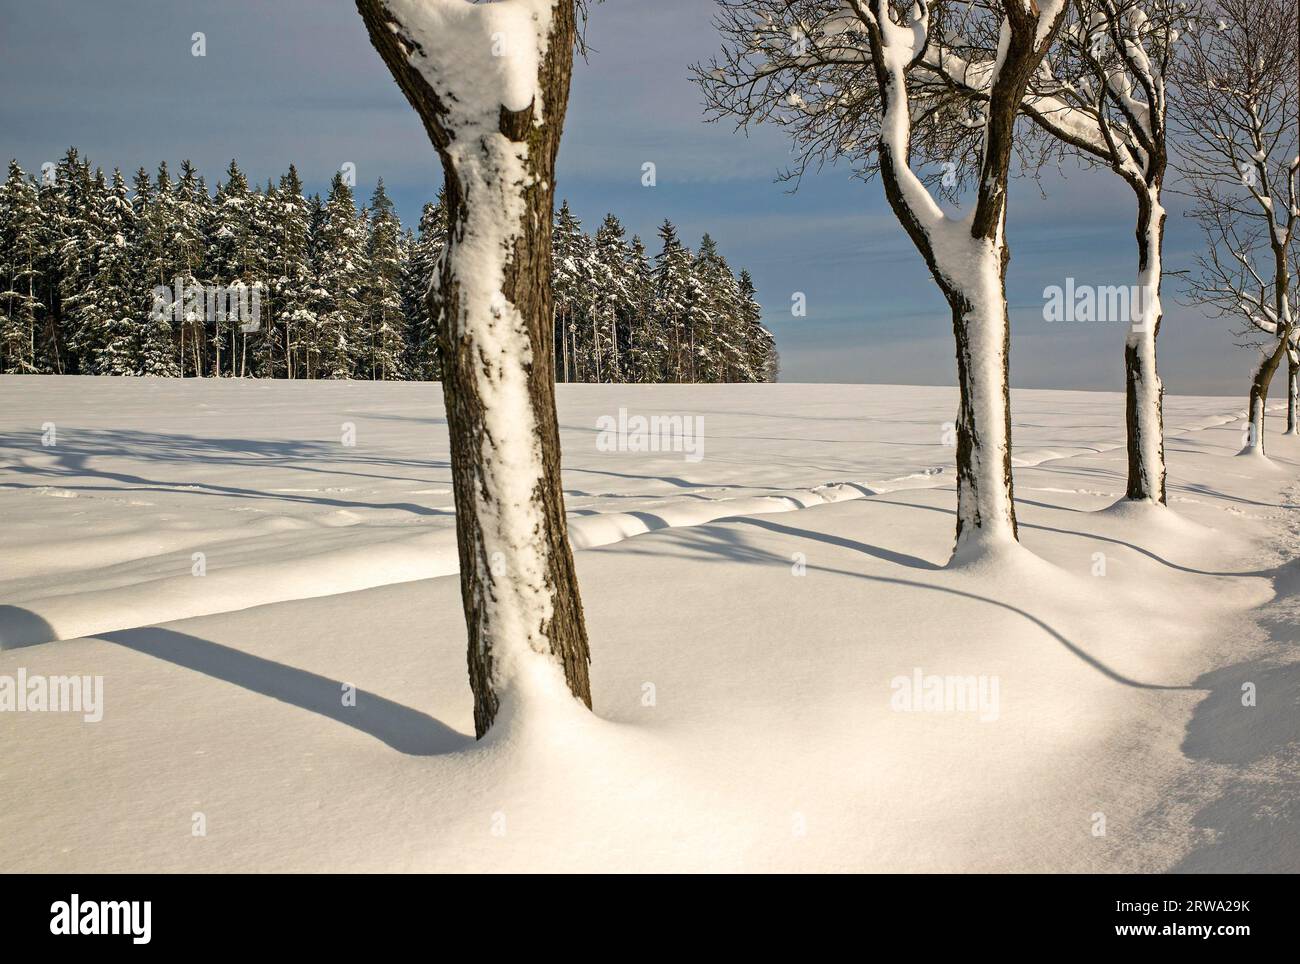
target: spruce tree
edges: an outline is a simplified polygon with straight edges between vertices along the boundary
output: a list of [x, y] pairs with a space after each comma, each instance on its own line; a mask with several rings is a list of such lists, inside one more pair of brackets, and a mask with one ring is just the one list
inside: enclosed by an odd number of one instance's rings
[[590, 241], [581, 230], [581, 223], [573, 215], [565, 199], [556, 214], [552, 235], [553, 259], [553, 304], [556, 332], [555, 339], [558, 355], [556, 369], [558, 380], [566, 382], [583, 380], [578, 363], [577, 339], [584, 308], [591, 299], [593, 288], [589, 257]]
[[411, 377], [427, 380], [438, 380], [441, 376], [441, 366], [436, 327], [437, 321], [430, 313], [429, 294], [437, 279], [438, 268], [447, 240], [446, 209], [441, 191], [437, 203], [424, 205], [417, 235], [412, 241], [410, 255], [404, 268], [403, 283], [403, 300], [407, 320], [409, 361], [408, 367]]
[[737, 280], [711, 237], [706, 233], [703, 237], [695, 259], [695, 269], [700, 281], [703, 309], [696, 333], [699, 348], [697, 354], [701, 380], [711, 382], [755, 381], [759, 379], [749, 360], [748, 345], [753, 333], [743, 317], [742, 297]]
[[[232, 291], [250, 275], [251, 231], [251, 199], [247, 180], [233, 158], [226, 172], [226, 180], [217, 187], [213, 217], [208, 227], [207, 268], [205, 282], [211, 288]], [[225, 299], [217, 299], [207, 319], [208, 333], [213, 348], [212, 371], [219, 378], [229, 368], [231, 374], [237, 374], [235, 355], [236, 339], [232, 332], [239, 327], [230, 320]]]
[[301, 339], [304, 372], [307, 379], [320, 377], [321, 360], [324, 354], [323, 345], [323, 316], [330, 306], [329, 294], [323, 286], [322, 280], [324, 275], [326, 211], [325, 204], [319, 194], [314, 194], [308, 202], [308, 248], [311, 272], [307, 292], [306, 313]]
[[40, 279], [39, 274], [43, 251], [39, 201], [36, 187], [15, 161], [10, 161], [6, 180], [0, 190], [0, 373], [35, 373], [43, 370], [37, 344], [37, 336], [44, 307], [39, 295]]
[[84, 311], [93, 313], [95, 325], [101, 333], [94, 365], [95, 373], [109, 375], [137, 375], [146, 370], [142, 353], [140, 315], [138, 309], [142, 307], [141, 277], [135, 265], [130, 241], [135, 231], [135, 214], [121, 170], [115, 169], [102, 214], [103, 238], [96, 260], [96, 271]]
[[182, 308], [179, 320], [174, 322], [175, 328], [177, 364], [176, 374], [183, 376], [188, 366], [197, 376], [204, 373], [204, 350], [206, 338], [205, 307], [200, 298], [185, 298], [185, 291], [199, 288], [205, 275], [206, 259], [205, 235], [213, 215], [213, 206], [203, 179], [189, 161], [184, 160], [181, 166], [174, 193], [173, 213], [175, 222], [172, 232], [175, 248], [173, 284], [179, 284]]
[[657, 380], [666, 349], [661, 326], [655, 313], [655, 285], [653, 269], [644, 243], [639, 236], [633, 235], [630, 246], [629, 264], [630, 278], [629, 301], [631, 318], [628, 340], [628, 382], [653, 382]]
[[367, 271], [364, 292], [364, 327], [367, 343], [359, 377], [374, 379], [388, 379], [402, 376], [405, 355], [405, 322], [403, 315], [402, 282], [405, 254], [401, 242], [401, 225], [380, 178], [371, 199], [366, 246]]
[[613, 213], [607, 214], [596, 234], [593, 251], [595, 277], [594, 300], [592, 316], [593, 347], [598, 380], [617, 382], [623, 380], [620, 344], [627, 345], [626, 330], [620, 339], [620, 327], [625, 329], [630, 310], [630, 292], [631, 281], [624, 227]]
[[[105, 212], [109, 210], [107, 184], [102, 171], [98, 168], [90, 175], [87, 164], [86, 177], [82, 185], [84, 192], [79, 199], [82, 213], [78, 223], [83, 251], [76, 257], [77, 271], [66, 271], [66, 280], [76, 283], [69, 299], [72, 306], [73, 330], [71, 337], [79, 352], [82, 371], [89, 374], [100, 374], [98, 366], [107, 335], [104, 306], [99, 301], [95, 280], [99, 273], [99, 259], [106, 250], [107, 233], [110, 227], [104, 222]], [[65, 251], [70, 252], [72, 244], [65, 241]]]
[[738, 280], [738, 290], [740, 298], [740, 317], [746, 333], [745, 342], [748, 368], [755, 381], [776, 382], [779, 372], [779, 360], [773, 335], [761, 322], [761, 308], [756, 299], [756, 290], [748, 270], [742, 270]]
[[98, 332], [86, 323], [81, 307], [88, 297], [96, 270], [95, 255], [100, 249], [102, 240], [101, 219], [104, 193], [98, 188], [103, 176], [97, 179], [91, 172], [89, 163], [79, 158], [75, 149], [70, 149], [58, 167], [60, 191], [63, 195], [59, 222], [54, 242], [59, 278], [58, 298], [70, 356], [68, 369], [69, 373], [94, 374], [93, 366], [98, 346]]
[[709, 234], [705, 232], [692, 261], [692, 274], [694, 280], [688, 338], [692, 346], [693, 372], [692, 381], [712, 382], [725, 381], [725, 330], [728, 325], [726, 284], [730, 279], [730, 274], [718, 253], [715, 243]]
[[326, 204], [318, 242], [319, 288], [324, 297], [319, 316], [319, 328], [317, 377], [347, 379], [352, 372], [352, 361], [358, 350], [358, 334], [362, 312], [361, 298], [364, 239], [352, 192], [340, 173], [336, 172]]
[[309, 206], [302, 193], [302, 184], [295, 166], [290, 165], [287, 173], [280, 178], [272, 224], [275, 260], [270, 267], [268, 316], [274, 313], [277, 334], [283, 344], [281, 355], [284, 367], [276, 372], [288, 378], [301, 377], [298, 367], [298, 344], [304, 330], [310, 328], [315, 319], [309, 307], [311, 277], [311, 264], [309, 246]]
[[674, 225], [665, 219], [658, 232], [663, 246], [655, 261], [655, 313], [664, 327], [667, 358], [659, 380], [677, 382], [685, 381], [691, 365], [688, 356], [688, 327], [693, 291], [690, 252], [681, 245]]
[[38, 189], [39, 245], [38, 270], [42, 325], [37, 344], [37, 366], [42, 370], [63, 375], [67, 361], [66, 334], [61, 312], [58, 234], [61, 229], [64, 198], [56, 173], [58, 168], [43, 170]]
[[250, 193], [249, 222], [249, 245], [244, 273], [240, 280], [240, 306], [246, 314], [234, 328], [240, 343], [240, 376], [278, 377], [284, 369], [282, 342], [274, 312], [274, 297], [268, 280], [280, 259], [277, 244], [278, 238], [275, 228], [279, 205], [278, 190], [269, 179], [264, 188]]
[[185, 291], [175, 292], [179, 260], [176, 236], [174, 201], [170, 176], [165, 164], [160, 165], [156, 182], [142, 168], [134, 175], [132, 204], [134, 225], [131, 256], [137, 275], [136, 316], [141, 327], [138, 337], [141, 370], [143, 374], [166, 377], [180, 374], [180, 349], [177, 331], [180, 326], [173, 310], [162, 310], [154, 296], [154, 289], [166, 289], [183, 299]]

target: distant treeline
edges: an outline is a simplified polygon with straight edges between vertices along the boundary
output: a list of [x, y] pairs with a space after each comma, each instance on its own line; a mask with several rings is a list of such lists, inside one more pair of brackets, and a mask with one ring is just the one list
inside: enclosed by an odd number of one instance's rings
[[[0, 193], [0, 373], [391, 379], [438, 379], [441, 359], [424, 293], [432, 286], [447, 233], [442, 202], [426, 204], [417, 232], [404, 229], [380, 180], [368, 203], [358, 211], [348, 180], [336, 173], [328, 197], [306, 196], [294, 166], [276, 182], [253, 188], [233, 160], [213, 195], [188, 160], [174, 177], [164, 162], [153, 177], [142, 168], [129, 187], [118, 169], [107, 176], [71, 148], [60, 162], [33, 179], [12, 161]], [[663, 248], [653, 260], [610, 214], [593, 237], [585, 234], [565, 203], [556, 214], [554, 246], [556, 369], [559, 380], [597, 382], [702, 382], [775, 380], [778, 359], [746, 271], [736, 277], [706, 234], [695, 252], [683, 246], [668, 221], [659, 230]], [[221, 296], [243, 294], [245, 314], [227, 313]]]

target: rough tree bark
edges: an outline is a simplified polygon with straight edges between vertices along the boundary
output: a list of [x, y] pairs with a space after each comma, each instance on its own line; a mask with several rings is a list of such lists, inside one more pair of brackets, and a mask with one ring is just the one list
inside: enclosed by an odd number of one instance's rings
[[[589, 647], [564, 514], [554, 390], [554, 344], [550, 279], [555, 162], [568, 96], [576, 28], [573, 0], [549, 3], [550, 25], [537, 64], [536, 90], [541, 97], [522, 109], [508, 109], [502, 96], [498, 119], [475, 129], [448, 123], [459, 104], [449, 104], [428, 79], [429, 68], [450, 73], [458, 68], [453, 63], [413, 65], [412, 59], [429, 54], [394, 11], [412, 6], [387, 0], [356, 0], [371, 39], [423, 123], [441, 159], [446, 179], [448, 240], [438, 284], [430, 297], [430, 310], [437, 319], [451, 451], [462, 596], [468, 632], [468, 659], [476, 732], [481, 738], [493, 723], [504, 697], [516, 687], [526, 688], [539, 659], [559, 666], [571, 693], [590, 707]], [[472, 288], [483, 269], [482, 249], [487, 223], [504, 228], [508, 246], [498, 288], [482, 303]], [[520, 160], [528, 175], [515, 181], [498, 176]], [[465, 5], [467, 9], [501, 16], [504, 5]], [[500, 40], [485, 29], [483, 43]], [[440, 0], [448, 10], [461, 4]]]
[[1300, 433], [1300, 428], [1297, 424], [1297, 414], [1298, 395], [1300, 395], [1300, 359], [1296, 349], [1293, 347], [1288, 350], [1287, 356], [1288, 362], [1288, 391], [1287, 426], [1285, 434], [1294, 435]]
[[[1162, 280], [1162, 246], [1166, 213], [1160, 202], [1160, 187], [1158, 179], [1155, 184], [1138, 193], [1137, 237], [1139, 256], [1138, 290], [1143, 303], [1128, 332], [1125, 344], [1126, 425], [1128, 467], [1126, 497], [1131, 500], [1151, 500], [1166, 504], [1166, 467], [1163, 443], [1163, 388], [1157, 369], [1156, 345], [1162, 318], [1161, 286]], [[1163, 176], [1164, 162], [1162, 157], [1159, 167]]]

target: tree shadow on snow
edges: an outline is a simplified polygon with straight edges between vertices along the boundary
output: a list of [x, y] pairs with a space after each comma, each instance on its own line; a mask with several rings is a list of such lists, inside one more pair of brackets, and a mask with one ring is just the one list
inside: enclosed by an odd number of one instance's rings
[[[1136, 689], [1174, 691], [1194, 689], [1191, 685], [1150, 683], [1128, 677], [1088, 652], [1042, 618], [1015, 604], [955, 587], [909, 579], [879, 575], [807, 562], [807, 570], [931, 592], [969, 600], [1016, 614], [1040, 629], [1083, 663], [1113, 682]], [[674, 545], [675, 553], [713, 562], [730, 561], [756, 565], [789, 565], [790, 561], [785, 556], [746, 542], [740, 529], [727, 528], [716, 524], [741, 522], [818, 540], [823, 534], [808, 532], [751, 517], [734, 517], [714, 520], [714, 524], [680, 529], [681, 540]], [[826, 537], [829, 543], [909, 568], [941, 570], [945, 567], [915, 557], [837, 537]], [[607, 551], [628, 555], [662, 555], [663, 551], [633, 538], [608, 547]]]
[[865, 554], [884, 561], [919, 570], [937, 571], [945, 567], [919, 557], [893, 550], [826, 533], [811, 531], [781, 524], [762, 517], [741, 516], [718, 521], [742, 523], [777, 533], [814, 540]]
[[99, 634], [96, 638], [190, 669], [352, 727], [405, 754], [422, 756], [446, 754], [469, 748], [474, 742], [473, 738], [457, 732], [431, 716], [358, 688], [354, 706], [343, 705], [343, 683], [316, 674], [170, 629], [147, 627]]
[[[1195, 826], [1212, 832], [1212, 837], [1198, 845], [1171, 869], [1177, 872], [1290, 873], [1300, 872], [1300, 662], [1279, 662], [1275, 656], [1252, 659], [1202, 675], [1194, 684], [1211, 692], [1196, 707], [1185, 731], [1182, 750], [1186, 758], [1230, 768], [1225, 785], [1192, 819]], [[1284, 649], [1300, 642], [1296, 618], [1300, 594], [1297, 562], [1279, 568], [1275, 580], [1278, 597], [1260, 622]], [[1244, 705], [1245, 690], [1253, 687], [1255, 706]]]
[[[451, 484], [450, 478], [426, 478], [430, 470], [451, 470], [449, 461], [430, 459], [387, 458], [329, 442], [305, 440], [223, 438], [124, 430], [108, 432], [91, 430], [66, 433], [56, 447], [45, 448], [27, 434], [0, 434], [0, 447], [42, 456], [38, 466], [15, 462], [6, 468], [17, 476], [37, 476], [38, 482], [0, 482], [0, 489], [32, 490], [55, 486], [73, 491], [107, 491], [200, 494], [350, 508], [398, 509], [419, 515], [447, 515], [450, 511], [406, 502], [372, 502], [331, 497], [319, 492], [307, 495], [204, 482], [194, 478], [171, 481], [103, 468], [99, 464], [129, 458], [152, 466], [204, 464], [236, 469], [273, 468], [317, 475], [329, 479], [348, 477], [416, 484]], [[416, 477], [358, 470], [369, 466], [418, 469]], [[88, 482], [111, 482], [119, 485], [84, 484]]]
[[51, 625], [39, 615], [21, 607], [10, 605], [0, 605], [0, 651], [9, 650], [46, 643], [54, 640], [56, 635]]
[[[1034, 530], [1078, 537], [1088, 541], [1108, 543], [1125, 547], [1171, 569], [1194, 575], [1218, 577], [1265, 577], [1275, 575], [1275, 570], [1267, 569], [1240, 571], [1217, 571], [1201, 569], [1177, 563], [1143, 546], [1119, 538], [1098, 533], [1084, 532], [1018, 520], [1017, 525], [1020, 530]], [[899, 501], [878, 497], [873, 502], [955, 516], [955, 510], [942, 507]], [[1014, 500], [1018, 506], [1029, 501], [1018, 497]], [[1056, 509], [1062, 508], [1057, 506], [1045, 506]]]

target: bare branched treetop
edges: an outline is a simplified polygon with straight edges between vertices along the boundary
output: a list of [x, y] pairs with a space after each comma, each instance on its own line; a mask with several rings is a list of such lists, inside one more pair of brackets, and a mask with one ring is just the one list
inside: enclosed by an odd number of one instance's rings
[[[706, 114], [713, 119], [734, 118], [740, 128], [766, 123], [779, 125], [792, 140], [797, 160], [782, 176], [796, 183], [806, 171], [841, 159], [851, 163], [857, 176], [870, 179], [876, 172], [883, 108], [868, 32], [873, 16], [866, 0], [720, 0], [716, 24], [724, 40], [722, 52], [692, 70], [706, 97]], [[910, 27], [925, 42], [921, 54], [913, 59], [908, 74], [912, 121], [911, 151], [924, 183], [952, 200], [979, 172], [985, 115], [982, 107], [995, 59], [1004, 4], [990, 0], [938, 0], [908, 4], [892, 0], [885, 5], [893, 22]], [[926, 66], [943, 63], [960, 81]]]
[[1138, 192], [1161, 185], [1167, 162], [1168, 79], [1177, 45], [1202, 22], [1198, 5], [1175, 0], [1072, 0], [1055, 46], [1033, 78], [1024, 108], [1045, 138], [1038, 138], [1030, 153], [1069, 154], [1087, 164], [1099, 164], [1114, 170]]
[[1191, 197], [1190, 215], [1202, 225], [1208, 243], [1190, 283], [1190, 297], [1217, 316], [1239, 319], [1243, 336], [1278, 335], [1278, 325], [1295, 315], [1293, 272], [1300, 208], [1297, 190], [1300, 94], [1297, 88], [1297, 12], [1294, 0], [1220, 0], [1208, 13], [1209, 23], [1181, 46], [1174, 76], [1178, 95], [1169, 118], [1179, 134], [1176, 164], [1183, 177], [1179, 190]]

